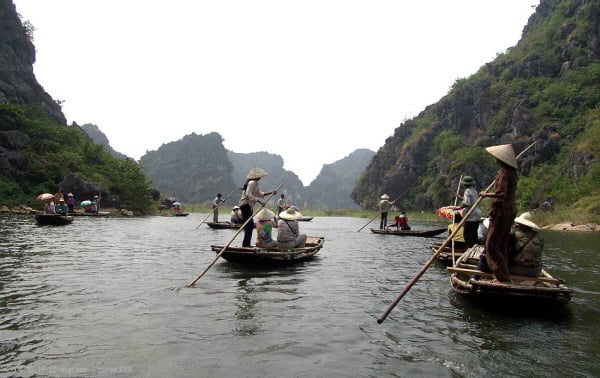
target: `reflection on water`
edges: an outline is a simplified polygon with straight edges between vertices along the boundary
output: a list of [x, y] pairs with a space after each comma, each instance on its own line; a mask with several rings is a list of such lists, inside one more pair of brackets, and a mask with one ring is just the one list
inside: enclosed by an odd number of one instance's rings
[[[509, 308], [484, 308], [466, 301], [450, 291], [448, 274], [442, 266], [432, 265], [380, 326], [375, 320], [431, 256], [428, 246], [434, 239], [373, 234], [366, 228], [357, 233], [366, 220], [353, 218], [318, 218], [301, 224], [302, 233], [325, 236], [325, 246], [313, 260], [286, 267], [254, 268], [219, 260], [192, 289], [184, 286], [215, 258], [209, 245], [229, 242], [235, 231], [197, 227], [206, 214], [193, 214], [185, 217], [109, 218], [78, 219], [66, 227], [41, 227], [27, 216], [0, 216], [0, 369], [3, 375], [38, 376], [106, 376], [118, 374], [138, 376], [378, 376], [540, 376], [548, 374], [571, 376], [600, 376], [600, 344], [594, 336], [600, 317], [597, 248], [600, 235], [580, 235], [545, 232], [544, 267], [574, 289], [573, 301], [563, 308], [525, 312]], [[430, 228], [430, 224], [413, 223], [414, 228]]]

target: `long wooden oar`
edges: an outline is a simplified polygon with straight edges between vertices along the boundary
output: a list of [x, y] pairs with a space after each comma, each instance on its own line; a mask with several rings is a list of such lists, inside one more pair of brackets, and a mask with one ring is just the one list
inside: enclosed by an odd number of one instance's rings
[[207, 215], [204, 219], [196, 228], [197, 229], [204, 223], [205, 223], [208, 218], [220, 207], [223, 202], [224, 204], [225, 200], [239, 187], [236, 186], [222, 201], [222, 203], [217, 206], [218, 207], [214, 208], [212, 212], [208, 214]]
[[[243, 231], [245, 227], [254, 217], [250, 216], [237, 231], [234, 235], [229, 241], [219, 252], [210, 264], [199, 274], [191, 281], [186, 286], [190, 287], [194, 286], [197, 281], [212, 267], [230, 245], [237, 236]], [[283, 181], [278, 187], [274, 189], [272, 194], [266, 199], [260, 207], [257, 212], [253, 212], [253, 215], [265, 207], [267, 203], [271, 198], [279, 189], [283, 185]]]
[[[480, 196], [477, 200], [465, 215], [459, 224], [455, 227], [453, 231], [431, 257], [423, 266], [419, 272], [415, 276], [396, 297], [381, 315], [377, 318], [377, 323], [381, 324], [406, 293], [407, 293], [425, 272], [428, 268], [437, 258], [441, 252], [464, 224], [467, 219], [484, 197]], [[534, 142], [520, 153], [516, 158], [520, 158], [523, 154], [533, 146], [537, 142]], [[486, 188], [485, 193], [495, 184], [496, 180], [495, 180]]]

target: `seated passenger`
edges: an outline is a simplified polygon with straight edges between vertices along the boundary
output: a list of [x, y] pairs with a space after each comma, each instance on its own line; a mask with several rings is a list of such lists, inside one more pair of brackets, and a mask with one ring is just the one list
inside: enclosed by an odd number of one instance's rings
[[[454, 242], [454, 247], [459, 248], [466, 248], [466, 243], [464, 237], [464, 228], [461, 226], [451, 240]], [[454, 230], [462, 220], [462, 215], [461, 217], [460, 212], [456, 211], [454, 215], [454, 222], [448, 225], [447, 229], [448, 231], [448, 235], [451, 235]]]
[[509, 272], [512, 274], [525, 276], [538, 277], [542, 269], [542, 253], [544, 242], [539, 232], [542, 228], [531, 220], [531, 215], [528, 211], [515, 218], [513, 230], [511, 233], [511, 240], [509, 244]]
[[243, 218], [240, 207], [236, 205], [236, 206], [233, 207], [230, 216], [230, 222], [234, 224], [242, 224], [243, 222]]
[[307, 236], [306, 234], [300, 234], [298, 222], [297, 220], [302, 218], [302, 215], [295, 206], [292, 206], [279, 214], [278, 229], [277, 242], [277, 246], [283, 249], [300, 248], [305, 247]]

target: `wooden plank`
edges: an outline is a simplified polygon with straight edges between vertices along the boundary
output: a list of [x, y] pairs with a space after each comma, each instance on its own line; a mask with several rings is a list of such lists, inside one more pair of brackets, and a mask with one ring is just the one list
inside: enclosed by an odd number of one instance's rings
[[[545, 282], [557, 284], [563, 284], [564, 280], [559, 279], [551, 277], [535, 277], [514, 275], [510, 275], [511, 280], [518, 281], [528, 281]], [[454, 267], [447, 267], [446, 269], [451, 272], [456, 273], [462, 273], [474, 275], [478, 275], [486, 277], [493, 277], [493, 274], [485, 272], [480, 271], [475, 269], [469, 269]]]

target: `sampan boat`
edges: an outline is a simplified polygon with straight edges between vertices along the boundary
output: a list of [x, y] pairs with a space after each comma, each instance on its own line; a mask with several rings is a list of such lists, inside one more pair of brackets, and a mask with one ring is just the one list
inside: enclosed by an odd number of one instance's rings
[[72, 223], [74, 219], [72, 216], [68, 216], [57, 214], [38, 214], [34, 216], [38, 224], [43, 225], [64, 225]]
[[230, 222], [205, 222], [210, 228], [219, 229], [236, 229], [240, 228], [242, 224], [238, 224]]
[[385, 229], [371, 228], [371, 232], [378, 234], [385, 234], [403, 236], [412, 236], [429, 237], [433, 237], [448, 230], [445, 228], [439, 228], [423, 230], [407, 230]]
[[[560, 305], [570, 302], [572, 290], [564, 285], [564, 281], [553, 277], [543, 269], [538, 277], [511, 275], [511, 284], [494, 282], [492, 274], [477, 270], [477, 264], [484, 247], [479, 244], [468, 249], [457, 261], [456, 267], [447, 267], [446, 269], [451, 272], [451, 287], [454, 292], [470, 300], [485, 303], [495, 304], [506, 303], [511, 305], [532, 306], [539, 306]], [[479, 279], [472, 278], [473, 275], [478, 275]]]
[[[306, 246], [301, 248], [285, 249], [283, 250], [277, 247], [273, 248], [246, 247], [232, 246], [228, 246], [220, 256], [230, 262], [238, 263], [264, 265], [275, 264], [282, 265], [310, 259], [322, 249], [324, 241], [324, 237], [316, 237], [308, 236]], [[211, 245], [211, 249], [218, 254], [223, 250], [224, 246], [218, 245]]]

